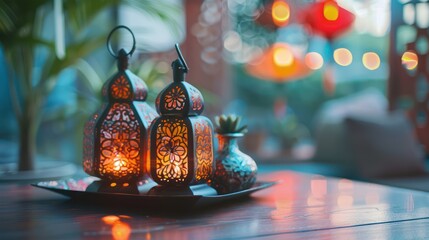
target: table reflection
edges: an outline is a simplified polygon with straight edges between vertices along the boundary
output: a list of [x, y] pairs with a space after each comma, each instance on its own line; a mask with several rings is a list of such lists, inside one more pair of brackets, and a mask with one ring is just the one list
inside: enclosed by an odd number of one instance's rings
[[[46, 232], [38, 232], [33, 223], [47, 225], [58, 224], [59, 218], [64, 223], [73, 223], [69, 229], [61, 229], [61, 235], [65, 231], [70, 234], [77, 231], [83, 234], [84, 238], [141, 239], [170, 239], [174, 238], [191, 239], [251, 238], [273, 236], [282, 239], [286, 236], [293, 238], [312, 239], [316, 236], [328, 239], [376, 239], [407, 238], [408, 229], [425, 240], [429, 233], [427, 226], [429, 220], [428, 193], [388, 187], [375, 184], [286, 171], [279, 171], [260, 176], [259, 181], [274, 181], [281, 182], [270, 188], [253, 193], [251, 199], [229, 201], [227, 203], [193, 211], [177, 212], [140, 211], [148, 208], [147, 202], [136, 200], [136, 207], [131, 210], [128, 206], [119, 208], [116, 200], [107, 208], [86, 207], [86, 204], [72, 204], [59, 197], [56, 206], [50, 202], [20, 201], [18, 197], [8, 201], [8, 205], [14, 205], [17, 212], [11, 214], [6, 211], [1, 212], [6, 219], [17, 219], [17, 216], [25, 216], [28, 223], [20, 236], [30, 236], [25, 234], [39, 234], [36, 236], [45, 236]], [[68, 189], [79, 189], [84, 191], [95, 179], [75, 179], [73, 180], [44, 182], [46, 186]], [[49, 192], [31, 188], [23, 191], [32, 190], [42, 197]], [[139, 192], [150, 191], [155, 185], [143, 191], [142, 186], [151, 186], [147, 184], [136, 185]], [[3, 221], [4, 228], [14, 228], [8, 221]], [[37, 207], [40, 211], [25, 212], [29, 207]], [[56, 228], [49, 235], [59, 234], [60, 230]], [[178, 199], [170, 204], [176, 208]], [[5, 194], [13, 196], [5, 189]], [[43, 212], [43, 218], [38, 215]], [[359, 237], [364, 232], [364, 238]]]

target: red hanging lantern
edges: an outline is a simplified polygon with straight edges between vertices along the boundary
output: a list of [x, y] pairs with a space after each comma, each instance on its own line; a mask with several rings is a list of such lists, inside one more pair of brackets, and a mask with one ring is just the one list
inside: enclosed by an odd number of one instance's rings
[[328, 40], [332, 40], [350, 28], [353, 23], [355, 18], [354, 14], [343, 8], [334, 0], [325, 0], [313, 4], [303, 11], [303, 22], [306, 23], [315, 34], [318, 34], [328, 39]]
[[[143, 80], [139, 78], [128, 70], [128, 59], [135, 49], [135, 39], [130, 29], [124, 26], [118, 26], [111, 31], [107, 43], [109, 51], [114, 57], [118, 59], [118, 72], [104, 84], [102, 91], [105, 101], [98, 113], [94, 114], [92, 118], [86, 123], [84, 134], [84, 154], [83, 167], [85, 172], [93, 176], [101, 178], [102, 180], [123, 182], [132, 180], [136, 180], [144, 175], [144, 163], [146, 160], [146, 148], [145, 143], [147, 136], [147, 130], [151, 122], [158, 114], [145, 101], [147, 94], [147, 87]], [[116, 56], [112, 50], [110, 44], [110, 38], [115, 30], [121, 28], [127, 29], [131, 33], [134, 42], [132, 50], [128, 53], [122, 48]]]

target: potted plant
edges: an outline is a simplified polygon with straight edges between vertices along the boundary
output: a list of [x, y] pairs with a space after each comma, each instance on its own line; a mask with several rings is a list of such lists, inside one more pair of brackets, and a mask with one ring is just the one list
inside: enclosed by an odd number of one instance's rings
[[243, 190], [252, 187], [252, 186], [256, 180], [257, 170], [256, 162], [249, 156], [245, 153], [241, 152], [237, 144], [237, 140], [242, 137], [247, 133], [247, 126], [240, 126], [241, 117], [234, 115], [222, 115], [216, 117], [215, 120], [216, 127], [215, 132], [217, 133], [218, 143], [218, 149], [215, 155], [215, 171], [212, 183], [212, 186], [221, 194]]

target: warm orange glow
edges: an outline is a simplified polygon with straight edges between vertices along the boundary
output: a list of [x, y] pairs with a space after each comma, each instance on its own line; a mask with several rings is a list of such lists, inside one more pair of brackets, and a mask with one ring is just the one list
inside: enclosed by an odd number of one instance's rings
[[293, 63], [294, 59], [294, 57], [290, 49], [282, 47], [279, 46], [274, 49], [273, 57], [274, 61], [275, 64], [282, 67], [285, 66], [289, 66]]
[[114, 182], [110, 184], [110, 187], [115, 187], [117, 184]]
[[351, 64], [353, 59], [353, 57], [351, 53], [348, 49], [344, 48], [339, 48], [334, 51], [334, 59], [337, 64], [343, 66], [347, 66]]
[[128, 187], [129, 185], [129, 183], [123, 183], [123, 187]]
[[364, 54], [362, 58], [363, 65], [368, 69], [371, 70], [375, 70], [379, 68], [380, 64], [380, 60], [379, 55], [373, 52], [368, 52]]
[[330, 21], [335, 21], [338, 19], [339, 15], [339, 9], [337, 3], [333, 1], [327, 1], [324, 5], [323, 10], [323, 14], [326, 19]]
[[113, 239], [118, 240], [124, 240], [128, 239], [131, 233], [131, 229], [129, 225], [123, 222], [117, 221], [119, 222], [114, 223], [114, 224], [111, 231]]
[[319, 69], [323, 66], [324, 62], [323, 58], [319, 53], [315, 52], [310, 52], [306, 54], [305, 58], [305, 62], [308, 67], [313, 70], [315, 70]]
[[278, 26], [278, 27], [282, 27], [286, 25], [287, 25], [288, 22], [290, 17], [290, 8], [287, 2], [281, 0], [277, 0], [273, 3], [272, 8], [272, 17], [274, 24]]
[[128, 169], [127, 164], [128, 166], [127, 162], [128, 162], [126, 158], [120, 153], [118, 154], [117, 154], [113, 161], [113, 170], [116, 171], [126, 171]]
[[415, 69], [417, 67], [418, 63], [418, 57], [416, 53], [410, 51], [406, 51], [402, 56], [402, 63], [406, 69], [411, 70]]
[[246, 70], [252, 75], [261, 79], [270, 80], [280, 82], [294, 80], [301, 78], [309, 74], [311, 71], [304, 62], [303, 60], [296, 56], [289, 45], [285, 43], [274, 43], [270, 48], [265, 49], [263, 53], [256, 56], [246, 65]]
[[189, 173], [187, 139], [188, 129], [183, 119], [163, 119], [156, 129], [156, 133], [158, 137], [156, 140], [156, 177], [162, 181], [169, 182], [169, 181], [184, 182]]
[[102, 220], [105, 224], [112, 225], [116, 222], [120, 220], [118, 216], [112, 215], [108, 215], [103, 217], [102, 216]]

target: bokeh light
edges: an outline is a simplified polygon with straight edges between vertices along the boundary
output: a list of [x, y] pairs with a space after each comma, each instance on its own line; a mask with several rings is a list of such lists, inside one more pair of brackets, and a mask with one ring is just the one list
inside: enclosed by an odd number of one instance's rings
[[362, 60], [363, 64], [367, 69], [371, 70], [375, 70], [379, 68], [380, 66], [380, 58], [377, 53], [371, 52], [367, 52], [363, 54]]
[[124, 240], [129, 239], [129, 237], [131, 233], [131, 227], [126, 223], [118, 221], [119, 222], [114, 223], [114, 224], [112, 227], [111, 233], [114, 240]]
[[294, 59], [293, 53], [292, 53], [290, 49], [281, 46], [277, 46], [274, 50], [273, 57], [274, 63], [279, 66], [289, 66], [293, 63]]
[[343, 66], [347, 66], [351, 64], [353, 60], [353, 58], [352, 54], [348, 49], [344, 48], [339, 48], [334, 51], [334, 59], [337, 64]]
[[418, 63], [418, 57], [416, 53], [410, 51], [406, 51], [402, 56], [401, 61], [402, 59], [402, 63], [406, 69], [411, 70], [415, 69], [417, 67]]
[[282, 42], [278, 42], [265, 49], [261, 54], [257, 55], [250, 60], [246, 65], [246, 71], [253, 76], [261, 79], [278, 82], [282, 82], [296, 80], [304, 77], [311, 73], [311, 69], [307, 67], [303, 59], [296, 55], [292, 47], [287, 44]]
[[353, 204], [354, 200], [353, 196], [347, 195], [339, 195], [337, 199], [337, 205], [341, 208], [351, 207]]
[[275, 0], [272, 6], [272, 17], [274, 24], [278, 26], [279, 27], [284, 27], [288, 23], [290, 16], [290, 8], [286, 1], [279, 0]]
[[224, 42], [223, 44], [225, 49], [231, 52], [237, 52], [241, 50], [242, 48], [242, 43], [240, 35], [236, 32], [235, 31], [231, 31], [227, 33], [226, 33], [224, 38]]
[[304, 59], [306, 64], [310, 69], [315, 70], [319, 69], [323, 66], [324, 62], [323, 58], [319, 53], [315, 52], [310, 52], [306, 54], [305, 59]]
[[109, 215], [102, 217], [102, 220], [105, 224], [112, 225], [116, 222], [120, 220], [121, 219], [117, 216], [113, 215]]
[[337, 20], [339, 15], [339, 11], [338, 7], [335, 2], [331, 1], [327, 1], [324, 5], [323, 9], [323, 13], [325, 18], [330, 21], [335, 21]]

